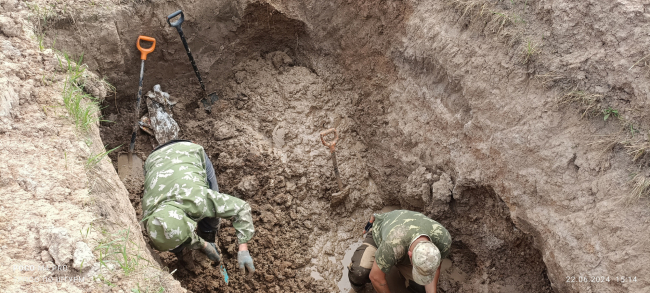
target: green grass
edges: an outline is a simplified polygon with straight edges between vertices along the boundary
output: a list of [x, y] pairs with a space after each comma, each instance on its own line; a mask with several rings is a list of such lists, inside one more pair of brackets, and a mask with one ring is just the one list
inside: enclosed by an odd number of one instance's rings
[[83, 93], [83, 90], [75, 86], [71, 83], [69, 78], [67, 77], [63, 92], [64, 105], [68, 112], [71, 119], [75, 124], [77, 128], [83, 131], [87, 131], [93, 125], [100, 121], [98, 113], [100, 112], [100, 109], [92, 96]]
[[102, 152], [98, 154], [89, 156], [86, 161], [86, 166], [87, 168], [91, 168], [95, 167], [98, 163], [112, 152], [116, 150], [122, 146], [123, 145], [121, 145], [112, 149]]
[[523, 50], [522, 54], [523, 54], [522, 58], [522, 62], [523, 64], [527, 64], [532, 61], [535, 57], [537, 55], [541, 52], [538, 48], [538, 44], [530, 40], [526, 40]]
[[619, 118], [619, 111], [611, 108], [610, 106], [609, 108], [601, 110], [604, 116], [604, 121], [607, 121], [610, 116], [613, 117]]
[[68, 112], [70, 118], [76, 126], [76, 128], [84, 132], [90, 129], [91, 126], [96, 124], [101, 121], [101, 117], [100, 113], [101, 109], [99, 105], [100, 101], [96, 98], [83, 92], [83, 78], [86, 66], [82, 65], [83, 54], [77, 62], [72, 61], [68, 54], [64, 53], [62, 58], [57, 56], [60, 68], [66, 72], [66, 77], [62, 93], [64, 106]]
[[78, 61], [75, 61], [72, 56], [68, 55], [67, 53], [63, 52], [63, 59], [61, 56], [57, 55], [58, 64], [61, 69], [67, 73], [70, 79], [70, 82], [74, 84], [79, 87], [83, 87], [81, 80], [86, 69], [86, 66], [82, 65], [83, 59], [83, 54], [80, 56]]
[[83, 240], [86, 240], [91, 231], [92, 227], [92, 223], [84, 230], [82, 227], [79, 231], [81, 236]]
[[123, 229], [112, 232], [107, 231], [105, 227], [92, 225], [88, 228], [80, 230], [82, 238], [87, 236], [94, 231], [100, 233], [100, 238], [99, 243], [94, 250], [98, 255], [98, 260], [100, 267], [106, 268], [102, 273], [92, 278], [112, 287], [118, 286], [113, 277], [120, 274], [124, 277], [131, 280], [137, 280], [136, 287], [129, 291], [138, 293], [153, 292], [160, 293], [165, 291], [162, 281], [162, 274], [169, 271], [165, 268], [162, 269], [152, 262], [141, 256], [140, 251], [147, 251], [135, 241], [136, 235], [132, 234], [130, 229]]
[[[583, 108], [581, 118], [588, 117], [595, 117], [602, 115], [604, 121], [614, 117], [620, 120], [625, 120], [620, 117], [619, 110], [609, 107], [605, 108], [603, 105], [603, 96], [601, 95], [588, 93], [584, 91], [572, 90], [557, 99], [558, 105], [569, 104], [571, 103], [580, 105]], [[635, 130], [630, 123], [630, 130], [633, 135]], [[622, 121], [625, 122], [623, 126], [626, 128], [628, 123], [630, 122]]]
[[44, 43], [44, 36], [39, 34], [39, 35], [36, 36], [38, 41], [39, 51], [43, 52], [45, 48]]
[[53, 19], [57, 15], [56, 13], [55, 6], [53, 5], [40, 6], [37, 4], [27, 4], [27, 7], [31, 10], [32, 14], [29, 18], [36, 25], [38, 30], [40, 31], [47, 25], [49, 20]]
[[141, 266], [140, 262], [142, 261], [149, 262], [138, 254], [135, 254], [137, 245], [131, 238], [130, 230], [124, 229], [114, 234], [109, 234], [105, 231], [102, 232], [106, 238], [94, 249], [99, 252], [99, 258], [98, 258], [100, 265], [109, 268], [106, 264], [107, 261], [115, 262], [121, 269], [124, 275], [127, 276], [134, 272]]

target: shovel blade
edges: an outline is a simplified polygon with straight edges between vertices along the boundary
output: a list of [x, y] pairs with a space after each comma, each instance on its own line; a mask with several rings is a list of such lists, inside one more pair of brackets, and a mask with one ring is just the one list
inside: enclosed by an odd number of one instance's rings
[[120, 179], [124, 182], [131, 181], [131, 182], [135, 181], [144, 183], [144, 174], [143, 163], [141, 159], [134, 153], [130, 154], [127, 152], [122, 152], [118, 154], [118, 175]]
[[216, 92], [215, 92], [208, 94], [207, 98], [204, 98], [200, 100], [204, 108], [207, 112], [210, 112], [211, 111], [211, 107], [218, 99]]

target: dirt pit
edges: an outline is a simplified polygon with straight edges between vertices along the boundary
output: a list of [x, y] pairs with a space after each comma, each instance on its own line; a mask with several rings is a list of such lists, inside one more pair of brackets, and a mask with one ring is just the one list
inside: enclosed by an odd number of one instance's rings
[[[159, 253], [160, 260], [186, 288], [194, 292], [336, 292], [343, 277], [345, 251], [360, 240], [362, 228], [371, 213], [393, 205], [423, 212], [447, 227], [454, 239], [449, 260], [444, 262], [439, 287], [441, 292], [552, 292], [545, 265], [532, 237], [521, 232], [512, 222], [507, 206], [489, 186], [458, 188], [453, 168], [449, 166], [410, 167], [413, 174], [406, 179], [402, 172], [391, 175], [391, 165], [387, 162], [379, 172], [368, 162], [377, 159], [373, 148], [387, 148], [376, 136], [376, 127], [388, 125], [390, 121], [369, 127], [358, 120], [385, 114], [389, 98], [372, 87], [382, 87], [349, 71], [370, 64], [373, 73], [390, 79], [396, 72], [379, 57], [357, 59], [365, 53], [380, 50], [381, 45], [366, 47], [349, 56], [331, 56], [329, 46], [335, 42], [348, 43], [352, 40], [312, 39], [305, 23], [282, 14], [270, 5], [257, 3], [243, 5], [211, 4], [217, 7], [186, 4], [184, 30], [209, 92], [216, 91], [220, 97], [209, 114], [198, 106], [201, 91], [176, 31], [166, 25], [160, 11], [172, 12], [179, 8], [174, 5], [145, 3], [125, 9], [115, 29], [121, 43], [113, 50], [108, 45], [103, 54], [86, 57], [117, 89], [115, 97], [106, 99], [102, 113], [111, 123], [101, 123], [101, 136], [108, 149], [127, 144], [131, 134], [140, 60], [133, 42], [139, 33], [158, 39], [156, 49], [145, 62], [144, 93], [158, 83], [177, 103], [170, 112], [181, 128], [180, 138], [192, 140], [205, 148], [215, 167], [221, 192], [239, 197], [251, 203], [257, 233], [249, 245], [257, 271], [253, 279], [244, 279], [236, 269], [235, 231], [226, 220], [218, 237], [231, 283], [226, 287], [218, 270], [200, 255], [196, 255], [199, 265], [190, 269], [179, 266], [172, 253]], [[337, 154], [343, 182], [351, 191], [343, 201], [335, 203], [331, 195], [338, 191], [327, 150], [318, 140], [318, 132], [336, 126], [341, 136]], [[136, 143], [136, 151], [148, 155], [157, 144], [154, 138], [140, 131]], [[126, 184], [138, 217], [142, 216], [140, 201], [143, 187]], [[56, 23], [51, 32], [63, 45], [69, 23]], [[397, 26], [375, 41], [383, 45], [400, 32]], [[409, 12], [398, 3], [392, 3], [397, 22]], [[389, 183], [404, 183], [388, 190], [380, 190], [382, 176], [387, 176]], [[110, 64], [126, 64], [123, 71], [113, 70]], [[106, 27], [94, 27], [96, 34]], [[139, 32], [127, 28], [141, 27]], [[138, 116], [146, 114], [144, 106]], [[117, 153], [110, 156], [116, 162]]]

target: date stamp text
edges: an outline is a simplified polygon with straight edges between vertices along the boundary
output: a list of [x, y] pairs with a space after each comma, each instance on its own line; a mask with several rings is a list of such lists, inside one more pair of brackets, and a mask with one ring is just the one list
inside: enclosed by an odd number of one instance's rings
[[566, 276], [566, 283], [606, 283], [613, 282], [624, 283], [628, 283], [637, 282], [638, 278], [635, 276], [627, 276], [622, 275], [618, 276]]

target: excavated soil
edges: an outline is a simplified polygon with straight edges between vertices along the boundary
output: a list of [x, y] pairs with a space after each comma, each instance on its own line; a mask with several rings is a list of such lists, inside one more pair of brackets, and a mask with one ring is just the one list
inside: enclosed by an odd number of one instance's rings
[[[198, 254], [198, 265], [190, 269], [179, 267], [173, 255], [155, 252], [186, 289], [197, 292], [335, 292], [342, 275], [344, 253], [360, 239], [361, 228], [372, 212], [394, 205], [424, 213], [445, 225], [453, 236], [452, 250], [440, 280], [440, 292], [646, 292], [648, 281], [593, 283], [569, 281], [583, 277], [647, 276], [649, 216], [646, 205], [623, 205], [631, 191], [630, 176], [647, 176], [647, 158], [632, 159], [621, 142], [601, 141], [622, 135], [619, 129], [650, 129], [644, 108], [647, 90], [647, 65], [640, 61], [650, 40], [637, 26], [647, 28], [646, 7], [637, 3], [536, 1], [243, 1], [176, 2], [162, 1], [108, 4], [101, 9], [78, 9], [75, 14], [49, 23], [45, 31], [49, 42], [74, 54], [84, 53], [89, 67], [116, 87], [116, 94], [106, 99], [102, 113], [110, 122], [101, 123], [101, 136], [108, 149], [129, 142], [140, 61], [134, 42], [139, 34], [155, 37], [159, 42], [145, 64], [144, 92], [159, 84], [177, 103], [171, 112], [181, 128], [180, 137], [203, 145], [215, 166], [221, 191], [244, 199], [251, 204], [257, 232], [249, 247], [258, 271], [250, 281], [237, 273], [234, 230], [226, 221], [218, 238], [232, 282], [226, 287], [216, 269]], [[216, 91], [221, 98], [208, 114], [197, 105], [201, 91], [176, 31], [166, 24], [164, 16], [180, 8], [186, 12], [185, 34], [209, 91]], [[342, 136], [336, 152], [342, 179], [348, 191], [343, 199], [331, 196], [339, 191], [334, 179], [329, 154], [318, 138], [318, 132], [335, 126]], [[146, 157], [156, 145], [153, 138], [140, 131], [135, 149]], [[601, 114], [582, 115], [593, 107], [620, 111], [620, 120], [605, 120]], [[130, 198], [139, 218], [141, 186], [129, 185]], [[597, 105], [585, 104], [584, 97], [598, 98]]]
[[[202, 256], [194, 254], [200, 264], [188, 269], [179, 265], [172, 253], [160, 253], [162, 263], [172, 270], [177, 269], [174, 275], [184, 287], [194, 292], [332, 292], [341, 276], [342, 266], [336, 259], [342, 259], [341, 251], [357, 238], [339, 230], [361, 231], [363, 215], [368, 213], [368, 207], [381, 207], [381, 203], [363, 204], [356, 208], [352, 206], [330, 206], [330, 195], [338, 189], [334, 182], [327, 150], [318, 139], [318, 132], [336, 125], [341, 133], [339, 157], [344, 180], [357, 198], [364, 194], [362, 202], [382, 201], [377, 195], [367, 194], [369, 186], [364, 158], [366, 147], [358, 134], [366, 131], [347, 116], [355, 108], [348, 97], [356, 95], [334, 76], [319, 76], [303, 58], [310, 45], [297, 46], [299, 42], [308, 43], [313, 41], [305, 37], [304, 25], [283, 15], [267, 5], [248, 5], [240, 26], [233, 33], [237, 45], [235, 54], [224, 53], [216, 63], [233, 64], [226, 70], [214, 71], [225, 65], [214, 65], [206, 76], [207, 81], [219, 75], [221, 83], [209, 82], [208, 87], [216, 85], [220, 98], [210, 114], [198, 107], [197, 100], [202, 95], [188, 62], [182, 63], [186, 57], [178, 39], [168, 38], [168, 44], [157, 44], [163, 56], [174, 54], [172, 58], [182, 64], [172, 70], [162, 71], [154, 53], [145, 65], [145, 92], [156, 82], [178, 102], [171, 112], [181, 128], [180, 137], [204, 146], [215, 166], [221, 191], [245, 199], [251, 204], [257, 232], [249, 246], [258, 270], [254, 280], [243, 280], [236, 270], [236, 251], [234, 229], [226, 223], [219, 235], [219, 245], [226, 259], [226, 266], [231, 275], [231, 283], [226, 287], [219, 272]], [[440, 287], [445, 292], [468, 292], [487, 282], [494, 288], [511, 288], [510, 292], [525, 290], [536, 292], [552, 292], [543, 261], [531, 238], [516, 228], [510, 219], [505, 205], [488, 187], [465, 191], [463, 197], [449, 203], [449, 212], [434, 217], [448, 228], [455, 239], [450, 258], [464, 279], [442, 278]], [[113, 100], [106, 99], [103, 115], [113, 122], [102, 124], [102, 140], [111, 148], [125, 143], [130, 136], [133, 113], [133, 89], [125, 86]], [[135, 150], [148, 155], [157, 144], [153, 137], [140, 131]], [[126, 185], [137, 214], [141, 218], [141, 186]], [[198, 39], [189, 44], [197, 56], [207, 55], [209, 43]], [[319, 252], [322, 242], [338, 248]], [[130, 74], [124, 79], [136, 79], [138, 75]], [[205, 26], [200, 21], [195, 21], [196, 26]], [[192, 31], [192, 23], [185, 31]]]

